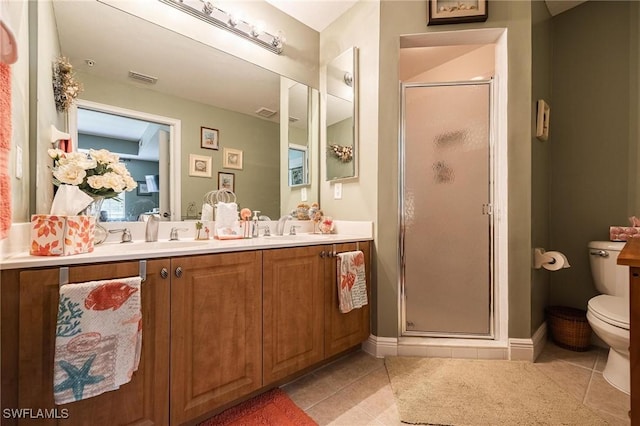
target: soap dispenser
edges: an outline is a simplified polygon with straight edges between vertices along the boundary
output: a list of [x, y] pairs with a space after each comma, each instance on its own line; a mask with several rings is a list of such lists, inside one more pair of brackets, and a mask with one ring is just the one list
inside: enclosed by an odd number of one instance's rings
[[259, 235], [259, 226], [258, 221], [259, 221], [258, 217], [261, 212], [259, 211], [255, 211], [253, 212], [252, 223], [252, 238], [257, 238]]

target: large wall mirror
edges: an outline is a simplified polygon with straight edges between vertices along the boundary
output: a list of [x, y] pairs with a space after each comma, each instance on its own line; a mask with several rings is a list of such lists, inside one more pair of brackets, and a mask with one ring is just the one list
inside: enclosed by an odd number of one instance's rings
[[336, 57], [327, 65], [326, 78], [327, 89], [326, 102], [326, 180], [331, 181], [357, 177], [358, 173], [358, 86], [358, 49], [353, 47]]
[[[138, 146], [145, 158], [136, 158], [136, 152], [121, 156], [128, 162], [147, 163], [134, 178], [144, 187], [125, 199], [125, 207], [113, 216], [126, 220], [136, 220], [140, 213], [159, 208], [168, 188], [175, 205], [167, 217], [174, 220], [199, 218], [205, 193], [218, 189], [221, 175], [227, 181], [232, 178], [238, 204], [274, 218], [281, 217], [281, 170], [280, 152], [287, 146], [280, 141], [280, 121], [292, 119], [280, 115], [280, 75], [155, 24], [99, 2], [57, 2], [53, 4], [62, 55], [69, 58], [84, 89], [79, 98], [87, 103], [113, 106], [115, 110], [124, 110], [176, 120], [180, 123], [180, 137], [165, 129], [166, 144], [153, 144], [158, 151], [150, 154], [148, 149], [142, 149], [144, 136], [116, 135], [126, 126], [114, 123], [100, 128], [80, 116], [77, 125], [83, 140], [109, 141], [109, 149], [117, 150], [116, 146]], [[307, 112], [302, 110], [309, 105], [308, 86], [298, 83], [294, 90], [307, 95], [299, 107], [292, 104], [289, 116], [299, 119], [290, 126], [308, 125]], [[298, 177], [307, 185], [315, 185], [308, 172], [310, 163], [319, 159], [301, 139], [297, 145], [307, 148], [302, 159], [295, 160], [307, 165], [307, 172]], [[190, 160], [194, 156], [210, 160], [211, 169], [192, 174]], [[232, 164], [224, 161], [229, 152], [240, 155], [241, 162]], [[159, 188], [151, 190], [146, 180], [156, 175]], [[152, 120], [145, 128], [154, 133], [158, 123]], [[213, 139], [203, 136], [205, 132], [216, 135]]]

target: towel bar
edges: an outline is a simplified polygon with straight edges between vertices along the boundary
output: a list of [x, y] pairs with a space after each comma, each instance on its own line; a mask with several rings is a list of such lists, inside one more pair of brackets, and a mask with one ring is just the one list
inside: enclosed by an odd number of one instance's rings
[[[69, 267], [59, 267], [59, 286], [69, 284]], [[145, 282], [146, 278], [147, 262], [146, 260], [139, 260], [139, 275], [141, 279], [141, 282]]]

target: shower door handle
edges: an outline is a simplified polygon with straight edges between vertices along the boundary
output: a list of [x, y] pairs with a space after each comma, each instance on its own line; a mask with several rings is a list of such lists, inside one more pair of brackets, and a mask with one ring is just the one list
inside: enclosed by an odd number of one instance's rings
[[491, 203], [486, 203], [482, 205], [482, 214], [485, 215], [492, 215], [493, 213], [493, 207]]

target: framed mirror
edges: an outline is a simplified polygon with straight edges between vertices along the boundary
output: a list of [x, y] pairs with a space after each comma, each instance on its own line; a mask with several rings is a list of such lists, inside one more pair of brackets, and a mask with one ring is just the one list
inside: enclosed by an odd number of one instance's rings
[[288, 105], [289, 109], [288, 126], [288, 185], [291, 187], [309, 185], [310, 181], [309, 172], [309, 146], [310, 142], [309, 123], [309, 114], [310, 88], [300, 83], [294, 83], [288, 90]]
[[326, 110], [326, 181], [332, 181], [358, 177], [357, 157], [358, 139], [358, 49], [353, 47], [333, 59], [327, 66], [326, 72], [327, 98], [325, 106]]

